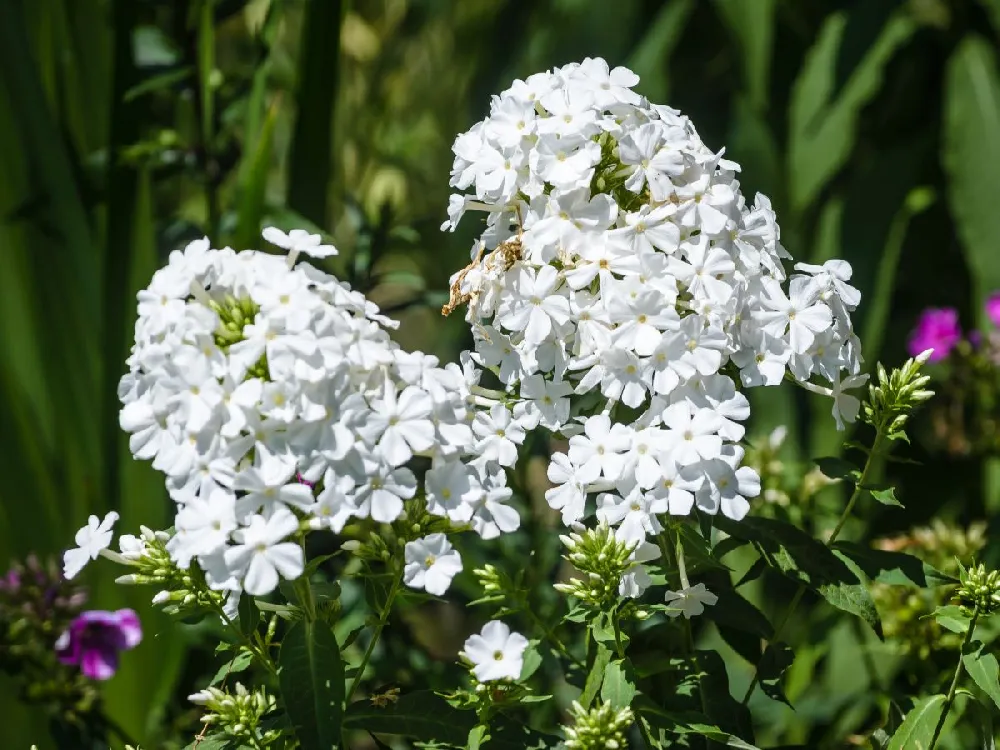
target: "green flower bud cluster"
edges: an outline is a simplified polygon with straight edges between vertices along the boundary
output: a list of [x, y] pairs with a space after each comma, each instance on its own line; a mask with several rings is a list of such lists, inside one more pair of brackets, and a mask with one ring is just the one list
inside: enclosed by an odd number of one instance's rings
[[1000, 610], [1000, 571], [988, 570], [981, 562], [978, 566], [973, 566], [967, 570], [961, 566], [960, 577], [960, 584], [955, 593], [955, 597], [970, 615], [975, 611], [982, 615], [990, 615]]
[[[207, 304], [217, 315], [219, 319], [219, 324], [214, 333], [215, 343], [221, 350], [226, 351], [234, 344], [245, 340], [244, 330], [247, 325], [253, 322], [260, 308], [253, 300], [248, 297], [237, 298], [227, 294], [221, 301], [212, 300]], [[270, 380], [269, 370], [265, 354], [247, 371], [246, 378], [259, 378], [266, 381]]]
[[555, 588], [561, 592], [578, 599], [588, 606], [600, 608], [617, 601], [620, 580], [634, 565], [631, 556], [636, 546], [619, 541], [607, 524], [601, 524], [596, 527], [582, 532], [559, 537], [568, 550], [564, 557], [579, 571], [586, 574], [585, 578], [574, 579], [566, 583], [556, 584]]
[[181, 569], [171, 558], [165, 546], [170, 537], [163, 532], [155, 532], [142, 526], [142, 553], [132, 553], [115, 556], [118, 561], [135, 568], [137, 572], [118, 577], [115, 582], [126, 585], [153, 585], [162, 589], [153, 599], [154, 604], [165, 605], [162, 609], [169, 614], [177, 614], [201, 612], [208, 610], [216, 610], [223, 605], [224, 595], [209, 588], [199, 567], [194, 563], [187, 569]]
[[635, 718], [629, 707], [617, 711], [607, 702], [588, 710], [584, 709], [577, 701], [573, 701], [570, 713], [576, 723], [571, 727], [563, 727], [566, 736], [565, 747], [569, 750], [615, 750], [628, 747], [625, 737], [625, 731]]
[[[885, 637], [904, 653], [911, 654], [922, 663], [927, 663], [935, 652], [958, 650], [963, 637], [943, 628], [930, 614], [938, 607], [947, 603], [951, 592], [945, 587], [920, 589], [873, 582], [871, 591], [882, 620]], [[947, 574], [958, 575], [959, 569], [956, 560], [973, 558], [985, 545], [985, 523], [979, 522], [964, 528], [935, 518], [929, 526], [915, 528], [907, 533], [879, 540], [875, 546], [884, 550], [909, 552]]]
[[640, 193], [634, 193], [624, 187], [625, 182], [634, 171], [634, 167], [624, 166], [620, 160], [618, 143], [610, 133], [604, 133], [597, 140], [601, 148], [601, 159], [595, 169], [591, 184], [591, 194], [605, 193], [611, 195], [623, 210], [634, 211], [650, 202], [648, 187], [644, 187]]
[[261, 728], [261, 724], [264, 717], [276, 708], [276, 699], [261, 687], [251, 692], [240, 683], [236, 683], [234, 694], [215, 687], [209, 687], [190, 696], [190, 700], [194, 703], [205, 706], [208, 712], [200, 718], [202, 722], [219, 729], [227, 735], [257, 748], [266, 747], [280, 738], [281, 730]]
[[402, 559], [405, 544], [433, 533], [450, 533], [462, 528], [450, 523], [448, 519], [430, 514], [426, 509], [425, 501], [419, 497], [405, 502], [403, 515], [390, 525], [368, 523], [354, 524], [345, 527], [343, 534], [362, 538], [351, 539], [343, 543], [342, 548], [350, 552], [362, 560], [386, 563], [395, 558]]
[[881, 427], [887, 428], [886, 437], [891, 440], [905, 439], [904, 427], [913, 409], [933, 396], [933, 391], [924, 388], [930, 380], [929, 376], [920, 374], [920, 368], [926, 361], [929, 351], [905, 362], [902, 366], [888, 374], [880, 362], [877, 368], [877, 383], [869, 384], [869, 396], [863, 407], [863, 420], [877, 429]]
[[483, 591], [483, 596], [476, 601], [476, 603], [503, 601], [509, 596], [516, 593], [515, 587], [508, 576], [491, 564], [487, 563], [481, 568], [472, 571]]
[[253, 322], [260, 307], [249, 297], [237, 299], [229, 294], [221, 301], [211, 300], [208, 306], [218, 315], [219, 323], [214, 335], [216, 344], [225, 351], [232, 345], [245, 339], [243, 333], [245, 326]]

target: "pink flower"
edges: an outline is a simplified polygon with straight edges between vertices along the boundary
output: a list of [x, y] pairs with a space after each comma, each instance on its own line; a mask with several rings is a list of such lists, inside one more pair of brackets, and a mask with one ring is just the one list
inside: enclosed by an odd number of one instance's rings
[[957, 310], [950, 308], [929, 308], [924, 310], [917, 324], [908, 341], [908, 350], [911, 356], [915, 356], [928, 349], [933, 349], [928, 361], [936, 362], [945, 359], [961, 338], [961, 330], [958, 323], [958, 315]]
[[995, 292], [989, 296], [985, 304], [985, 311], [994, 326], [1000, 327], [1000, 292]]
[[119, 652], [134, 648], [142, 639], [142, 631], [138, 615], [132, 609], [123, 609], [115, 612], [103, 611], [86, 611], [73, 620], [68, 630], [61, 635], [55, 645], [59, 660], [64, 664], [79, 665], [83, 674], [92, 680], [105, 680], [113, 676], [117, 669]]

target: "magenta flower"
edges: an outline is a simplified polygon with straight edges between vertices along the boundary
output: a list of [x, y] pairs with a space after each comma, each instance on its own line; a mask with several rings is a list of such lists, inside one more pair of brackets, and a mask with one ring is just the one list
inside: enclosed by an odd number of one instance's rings
[[83, 674], [92, 680], [105, 680], [113, 676], [117, 668], [119, 652], [133, 648], [142, 641], [142, 628], [137, 614], [132, 609], [122, 609], [115, 612], [93, 610], [84, 612], [71, 622], [68, 630], [62, 634], [55, 644], [59, 660], [64, 664], [79, 665]]
[[958, 323], [958, 315], [957, 310], [950, 308], [929, 308], [923, 311], [917, 324], [908, 341], [908, 349], [911, 356], [915, 356], [928, 349], [934, 350], [928, 360], [934, 362], [945, 359], [961, 338], [961, 330]]
[[995, 292], [989, 296], [985, 304], [985, 311], [994, 326], [1000, 327], [1000, 292]]

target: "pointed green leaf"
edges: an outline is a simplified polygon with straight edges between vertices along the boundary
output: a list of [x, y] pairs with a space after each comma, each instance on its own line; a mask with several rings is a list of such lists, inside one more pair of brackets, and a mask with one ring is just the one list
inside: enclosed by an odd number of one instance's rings
[[725, 664], [720, 654], [714, 651], [698, 650], [695, 654], [700, 671], [698, 682], [710, 724], [718, 726], [725, 732], [750, 742], [754, 740], [752, 722], [748, 708], [736, 700], [731, 693], [728, 675]]
[[971, 619], [965, 611], [958, 605], [947, 605], [937, 607], [930, 615], [944, 628], [954, 633], [963, 634], [967, 632], [971, 622]]
[[858, 468], [852, 463], [838, 457], [829, 456], [815, 459], [815, 462], [823, 474], [830, 479], [849, 479], [854, 480], [859, 472]]
[[303, 750], [328, 750], [340, 744], [344, 694], [344, 669], [338, 645], [330, 627], [325, 623], [313, 621], [300, 621], [292, 625], [282, 640], [279, 657], [279, 683], [284, 706]]
[[978, 641], [972, 641], [963, 652], [963, 665], [970, 676], [981, 690], [987, 694], [1000, 709], [1000, 668], [996, 657], [991, 653], [983, 653], [983, 643]]
[[907, 13], [898, 13], [891, 18], [865, 56], [854, 69], [843, 88], [834, 96], [836, 58], [842, 42], [847, 19], [842, 12], [829, 15], [817, 41], [810, 51], [793, 87], [789, 127], [789, 168], [790, 200], [794, 211], [800, 212], [812, 204], [828, 181], [843, 167], [853, 150], [857, 121], [862, 109], [879, 91], [885, 66], [900, 46], [910, 38], [917, 26]]
[[930, 744], [933, 733], [943, 712], [946, 696], [938, 694], [927, 698], [917, 703], [907, 715], [902, 724], [893, 735], [887, 750], [930, 750]]
[[426, 742], [437, 741], [441, 743], [464, 746], [471, 730], [477, 724], [473, 712], [458, 710], [430, 690], [401, 694], [396, 701], [383, 706], [376, 706], [367, 700], [358, 701], [348, 706], [344, 716], [344, 727], [348, 729], [362, 729], [377, 733], [405, 736]]
[[836, 553], [846, 556], [860, 568], [868, 578], [878, 582], [893, 585], [910, 585], [922, 588], [958, 583], [956, 579], [914, 556], [903, 552], [868, 548], [853, 542], [838, 541], [832, 547]]
[[771, 565], [790, 578], [803, 583], [827, 600], [833, 606], [860, 617], [882, 638], [881, 622], [861, 571], [849, 560], [841, 559], [833, 551], [798, 528], [784, 521], [750, 516], [738, 523], [718, 515], [715, 519], [716, 526], [729, 534], [752, 541]]
[[791, 703], [786, 696], [781, 683], [784, 674], [794, 661], [794, 652], [787, 644], [779, 643], [769, 643], [762, 656], [759, 664], [757, 673], [762, 691], [771, 698], [784, 703], [791, 707]]
[[640, 77], [639, 91], [653, 101], [663, 101], [667, 99], [669, 84], [670, 56], [683, 34], [687, 20], [694, 8], [694, 0], [676, 0], [664, 4], [643, 37], [633, 50], [626, 65]]
[[741, 0], [715, 0], [716, 10], [738, 42], [742, 60], [741, 68], [745, 78], [745, 87], [750, 105], [756, 110], [763, 110], [768, 102], [776, 5], [776, 0], [758, 0], [752, 4]]
[[904, 507], [895, 494], [895, 488], [890, 486], [883, 488], [876, 488], [866, 487], [874, 499], [883, 505], [899, 507]]
[[601, 690], [601, 698], [605, 703], [609, 703], [617, 710], [629, 707], [636, 693], [635, 678], [630, 661], [618, 659], [610, 662], [606, 668]]
[[248, 668], [252, 661], [252, 654], [248, 651], [242, 651], [232, 659], [224, 664], [219, 668], [208, 685], [213, 686], [225, 680], [229, 675], [241, 672]]
[[584, 708], [588, 708], [602, 686], [606, 669], [611, 659], [611, 651], [607, 646], [601, 643], [597, 643], [594, 661], [588, 674], [579, 702]]
[[[1000, 255], [996, 241], [1000, 234], [1000, 213], [996, 209], [996, 197], [1000, 192], [1000, 111], [1000, 83], [993, 46], [979, 36], [970, 35], [957, 48], [947, 64], [944, 112], [944, 165], [948, 175], [948, 199], [965, 252], [974, 288], [976, 309], [980, 310], [987, 294], [1000, 287]], [[981, 322], [985, 322], [984, 313], [979, 312]]]
[[722, 588], [714, 591], [718, 599], [715, 605], [705, 608], [705, 616], [718, 624], [753, 634], [764, 640], [770, 639], [773, 634], [773, 627], [764, 614], [754, 605], [735, 590]]

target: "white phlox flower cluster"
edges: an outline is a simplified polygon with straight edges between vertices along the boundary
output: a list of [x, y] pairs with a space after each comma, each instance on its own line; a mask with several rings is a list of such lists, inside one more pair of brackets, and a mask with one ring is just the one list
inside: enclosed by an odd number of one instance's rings
[[[290, 251], [289, 256], [211, 248], [206, 238], [175, 252], [139, 296], [139, 313], [128, 373], [120, 380], [121, 427], [129, 433], [131, 452], [165, 474], [170, 496], [176, 504], [175, 528], [166, 548], [181, 569], [196, 561], [214, 590], [261, 595], [304, 572], [301, 535], [312, 530], [341, 531], [350, 518], [394, 522], [423, 485], [429, 511], [491, 538], [519, 527], [518, 513], [506, 504], [511, 494], [498, 462], [510, 449], [492, 426], [493, 459], [466, 460], [482, 420], [475, 422], [469, 384], [477, 372], [452, 364], [442, 367], [433, 356], [402, 351], [385, 330], [395, 325], [359, 292], [307, 263], [294, 263], [299, 253], [323, 257], [336, 251], [311, 234], [267, 229], [264, 237]], [[408, 575], [412, 584], [441, 594], [462, 564], [443, 537], [421, 541], [419, 566], [432, 569]], [[77, 538], [82, 547], [70, 556], [75, 571], [91, 556], [90, 529]], [[409, 464], [415, 455], [432, 459], [425, 477], [418, 477]]]
[[[849, 317], [861, 299], [846, 261], [832, 260], [821, 266], [798, 264], [789, 279], [774, 210], [762, 194], [747, 206], [737, 178], [739, 165], [706, 147], [688, 118], [672, 108], [651, 103], [632, 90], [639, 78], [629, 70], [592, 58], [519, 80], [491, 101], [490, 115], [455, 140], [449, 220], [442, 227], [453, 229], [468, 211], [485, 212], [485, 229], [473, 248], [471, 265], [454, 275], [447, 313], [464, 302], [475, 337], [474, 361], [503, 382], [505, 404], [477, 417], [506, 435], [540, 426], [570, 439], [568, 451], [552, 456], [548, 500], [569, 526], [580, 522], [595, 503], [597, 516], [644, 551], [646, 536], [661, 531], [657, 515], [701, 512], [741, 519], [760, 490], [759, 476], [742, 464], [744, 427], [751, 410], [743, 389], [791, 380], [832, 398], [837, 425], [855, 419], [859, 401], [847, 391], [862, 383], [860, 346]], [[509, 446], [486, 440], [486, 429], [476, 432], [501, 465], [514, 460]]]

